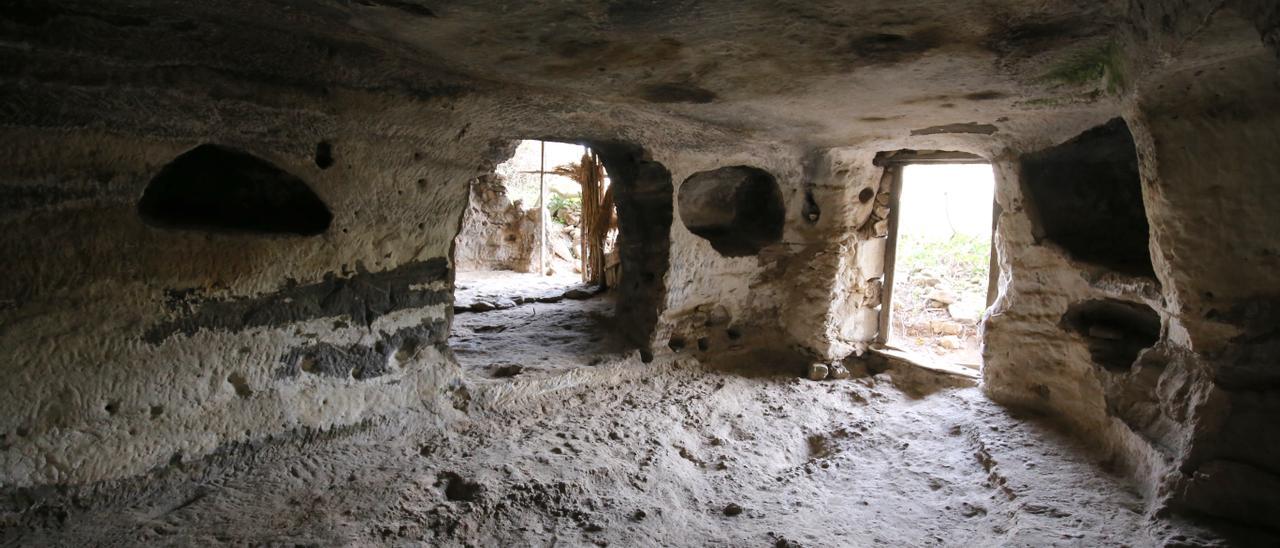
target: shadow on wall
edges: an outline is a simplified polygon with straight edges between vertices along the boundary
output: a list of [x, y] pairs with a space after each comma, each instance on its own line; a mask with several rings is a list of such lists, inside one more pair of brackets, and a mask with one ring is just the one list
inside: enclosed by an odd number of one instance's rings
[[1122, 119], [1116, 118], [1063, 144], [1024, 156], [1022, 160], [1022, 179], [1037, 242], [1049, 241], [1061, 246], [1073, 259], [1130, 275], [1154, 277], [1148, 244], [1149, 228], [1143, 201], [1136, 148], [1128, 126]]
[[167, 228], [274, 234], [317, 235], [328, 230], [333, 217], [326, 205], [303, 180], [262, 159], [240, 150], [213, 144], [203, 144], [181, 155], [165, 166], [146, 188], [138, 206], [139, 213], [147, 224]]

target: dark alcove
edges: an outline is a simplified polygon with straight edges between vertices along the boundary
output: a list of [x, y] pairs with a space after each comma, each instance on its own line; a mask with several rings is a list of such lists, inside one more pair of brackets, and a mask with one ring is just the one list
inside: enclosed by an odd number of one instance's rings
[[170, 228], [285, 234], [312, 235], [323, 233], [331, 225], [332, 215], [326, 206], [304, 181], [266, 161], [243, 151], [212, 144], [204, 144], [184, 153], [162, 168], [146, 189], [138, 205], [138, 212], [148, 224]]

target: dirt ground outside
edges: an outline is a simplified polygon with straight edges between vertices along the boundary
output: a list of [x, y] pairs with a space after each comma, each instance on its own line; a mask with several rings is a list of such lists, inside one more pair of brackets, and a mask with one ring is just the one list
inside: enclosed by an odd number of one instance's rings
[[994, 183], [989, 165], [914, 165], [905, 168], [901, 200], [890, 331], [890, 345], [933, 359], [952, 363], [977, 370], [981, 368], [980, 342], [977, 325], [986, 306], [991, 250], [991, 204]]

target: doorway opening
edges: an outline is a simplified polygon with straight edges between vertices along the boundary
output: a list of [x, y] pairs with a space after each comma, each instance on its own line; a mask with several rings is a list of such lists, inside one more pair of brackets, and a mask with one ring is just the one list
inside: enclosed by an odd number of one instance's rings
[[462, 227], [455, 243], [456, 280], [455, 307], [461, 311], [481, 312], [511, 307], [528, 302], [555, 300], [572, 291], [598, 291], [607, 285], [606, 272], [618, 264], [615, 246], [617, 232], [609, 178], [597, 155], [586, 145], [525, 139], [516, 143], [509, 159], [497, 165], [494, 172], [473, 180]]
[[992, 274], [995, 270], [992, 249], [995, 213], [993, 169], [986, 161], [948, 156], [933, 162], [914, 161], [886, 168], [895, 171], [893, 199], [889, 222], [889, 246], [886, 255], [886, 300], [888, 310], [882, 318], [881, 336], [889, 346], [906, 352], [918, 361], [959, 367], [975, 375], [981, 371], [981, 341], [977, 330], [983, 314], [991, 302]]
[[[647, 335], [652, 329], [640, 312], [660, 303], [662, 292], [654, 290], [666, 269], [665, 245], [648, 232], [648, 224], [670, 226], [671, 179], [666, 169], [646, 158], [638, 147], [609, 142], [590, 144], [527, 140], [513, 143], [503, 153], [508, 159], [471, 183], [468, 205], [454, 247], [455, 281], [453, 326], [449, 343], [461, 366], [480, 377], [498, 378], [598, 364], [638, 347], [642, 356], [650, 355]], [[655, 192], [666, 199], [650, 203], [649, 195]]]

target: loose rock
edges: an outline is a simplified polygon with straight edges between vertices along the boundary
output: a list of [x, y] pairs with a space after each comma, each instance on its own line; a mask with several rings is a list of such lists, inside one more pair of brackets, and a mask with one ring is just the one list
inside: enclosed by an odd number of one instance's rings
[[829, 378], [839, 380], [848, 379], [851, 375], [849, 371], [841, 364], [833, 364], [828, 367], [829, 371]]
[[808, 379], [815, 381], [820, 381], [826, 379], [829, 373], [829, 369], [826, 364], [818, 363], [814, 363], [809, 365], [808, 374]]

